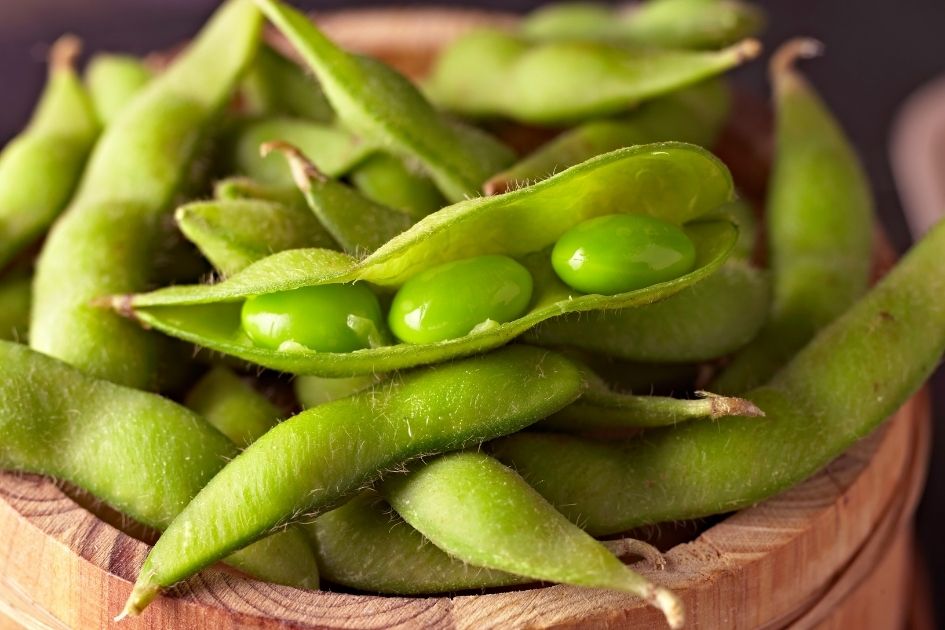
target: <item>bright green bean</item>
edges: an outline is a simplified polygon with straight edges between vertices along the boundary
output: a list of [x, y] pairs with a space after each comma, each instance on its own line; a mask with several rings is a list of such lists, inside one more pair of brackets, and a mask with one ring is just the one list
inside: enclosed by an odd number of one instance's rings
[[357, 135], [405, 158], [423, 165], [448, 200], [455, 202], [478, 194], [482, 183], [491, 175], [511, 163], [514, 157], [511, 151], [483, 132], [449, 119], [434, 109], [408, 80], [381, 62], [370, 58], [348, 54], [327, 39], [305, 15], [276, 0], [255, 0], [270, 21], [285, 35], [318, 77], [329, 102], [335, 110], [341, 123]]
[[709, 148], [713, 145], [729, 113], [730, 97], [728, 86], [720, 78], [713, 78], [642, 104], [639, 108], [620, 117], [586, 122], [565, 131], [509, 168], [492, 176], [483, 186], [485, 194], [495, 194], [539, 180], [598, 155], [624, 147], [662, 141], [681, 141], [695, 144]]
[[120, 113], [153, 78], [153, 72], [143, 61], [134, 56], [111, 54], [99, 54], [92, 58], [86, 72], [86, 81], [89, 93], [97, 115], [102, 125], [106, 126], [116, 119]]
[[705, 280], [662, 301], [634, 308], [573, 314], [547, 320], [528, 334], [530, 341], [551, 346], [568, 345], [632, 361], [685, 363], [713, 360], [742, 348], [756, 336], [767, 318], [770, 301], [770, 291], [767, 275], [743, 261], [729, 260], [721, 269]]
[[263, 435], [277, 423], [285, 414], [225, 366], [215, 366], [190, 390], [184, 402], [186, 406], [197, 413], [239, 447], [244, 448]]
[[31, 290], [32, 278], [26, 274], [11, 274], [0, 279], [0, 339], [25, 343], [27, 338], [31, 300]]
[[413, 277], [397, 291], [389, 309], [388, 321], [390, 329], [397, 338], [406, 343], [433, 343], [460, 337], [519, 318], [528, 309], [533, 293], [533, 281], [528, 269], [507, 256], [487, 255], [450, 262], [427, 270]]
[[372, 201], [347, 185], [325, 175], [294, 146], [280, 141], [263, 144], [262, 151], [264, 155], [276, 150], [283, 154], [288, 161], [296, 185], [302, 193], [310, 209], [328, 232], [346, 253], [356, 256], [368, 254], [413, 225], [414, 221], [410, 215], [403, 211], [385, 206]]
[[260, 48], [241, 85], [241, 95], [246, 112], [257, 115], [282, 115], [295, 116], [316, 122], [327, 123], [334, 119], [334, 113], [319, 85], [312, 77], [307, 75], [298, 64], [284, 57], [269, 46], [265, 45]]
[[381, 485], [381, 492], [405, 521], [450, 555], [473, 564], [545, 581], [630, 592], [662, 611], [671, 628], [682, 628], [684, 615], [681, 601], [667, 589], [655, 586], [625, 565], [607, 549], [561, 515], [518, 475], [483, 453], [463, 452], [448, 455], [412, 467], [408, 474], [392, 476]]
[[606, 429], [627, 429], [669, 426], [693, 420], [713, 420], [730, 416], [756, 417], [765, 415], [754, 404], [744, 399], [720, 396], [707, 392], [696, 392], [697, 399], [684, 399], [647, 395], [636, 395], [615, 389], [589, 368], [576, 362], [583, 370], [588, 387], [580, 399], [540, 422], [538, 426], [564, 432], [583, 432]]
[[175, 216], [176, 223], [185, 236], [194, 243], [219, 272], [226, 276], [233, 275], [249, 265], [273, 253], [298, 248], [335, 248], [336, 244], [317, 219], [307, 208], [251, 199], [207, 201], [190, 203], [177, 209]]
[[780, 49], [772, 59], [771, 70], [777, 113], [776, 149], [767, 205], [768, 250], [773, 274], [773, 300], [770, 320], [754, 341], [739, 354], [712, 386], [714, 392], [739, 393], [765, 382], [825, 325], [847, 309], [866, 290], [869, 278], [873, 229], [873, 205], [868, 179], [846, 137], [821, 100], [793, 66], [797, 58], [818, 54], [821, 45], [811, 40], [793, 40]]
[[624, 112], [634, 106], [720, 74], [759, 55], [760, 46], [756, 40], [747, 40], [717, 52], [633, 49], [605, 43], [577, 42], [531, 43], [505, 31], [476, 30], [458, 39], [440, 55], [427, 84], [428, 92], [437, 103], [454, 111], [471, 116], [502, 116], [533, 124], [556, 125]]
[[[431, 214], [360, 262], [328, 250], [291, 250], [266, 258], [219, 284], [170, 287], [146, 295], [113, 297], [114, 308], [166, 333], [264, 366], [292, 373], [343, 376], [382, 372], [464, 356], [505, 344], [544, 320], [562, 313], [642, 305], [663, 299], [710, 276], [723, 263], [738, 235], [729, 221], [694, 221], [730, 199], [732, 184], [727, 169], [710, 154], [692, 145], [664, 143], [627, 148], [600, 156], [534, 185], [501, 195], [470, 199]], [[487, 254], [503, 254], [517, 259], [530, 270], [535, 284], [530, 310], [518, 319], [453, 340], [429, 344], [404, 344], [349, 353], [315, 353], [298, 348], [291, 352], [277, 352], [256, 346], [240, 330], [240, 304], [251, 296], [311, 286], [362, 280], [387, 290], [396, 289], [413, 276], [439, 264]], [[547, 250], [565, 231], [588, 218], [618, 212], [650, 214], [682, 226], [697, 248], [697, 269], [681, 278], [617, 296], [582, 295], [564, 286], [553, 273]]]
[[376, 203], [403, 211], [416, 221], [448, 204], [431, 179], [425, 174], [413, 169], [401, 159], [387, 153], [377, 153], [354, 168], [349, 175], [352, 184], [366, 197]]
[[421, 455], [458, 449], [515, 432], [576, 399], [583, 386], [580, 372], [562, 357], [532, 347], [509, 347], [491, 354], [403, 374], [397, 382], [308, 410], [276, 426], [230, 462], [175, 520], [148, 555], [124, 612], [137, 615], [162, 589], [181, 580], [222, 557], [306, 513], [325, 508], [395, 466]]
[[[82, 488], [136, 521], [163, 530], [237, 450], [235, 446], [191, 411], [161, 397], [94, 379], [55, 359], [41, 355], [21, 345], [0, 341], [0, 434], [0, 468], [50, 475]], [[227, 558], [227, 562], [267, 580], [307, 588], [317, 586], [317, 567], [309, 543], [298, 532], [279, 534]]]
[[232, 157], [234, 170], [251, 178], [259, 183], [293, 188], [294, 180], [282, 157], [278, 155], [261, 155], [260, 148], [264, 143], [280, 141], [288, 142], [295, 146], [323, 172], [332, 177], [343, 175], [377, 151], [377, 147], [336, 126], [296, 118], [276, 117], [251, 121], [239, 126], [233, 139]]
[[105, 379], [142, 388], [157, 386], [160, 339], [92, 302], [110, 294], [139, 290], [149, 286], [155, 252], [162, 240], [162, 225], [175, 197], [188, 178], [209, 125], [231, 94], [245, 66], [251, 59], [258, 42], [261, 22], [259, 13], [248, 0], [232, 0], [223, 6], [186, 52], [122, 111], [97, 144], [75, 199], [49, 235], [37, 265], [30, 336], [31, 346]]
[[545, 40], [573, 39], [618, 41], [642, 45], [664, 47], [711, 48], [727, 45], [748, 36], [757, 34], [763, 28], [764, 18], [761, 9], [748, 3], [728, 0], [650, 0], [630, 8], [616, 9], [602, 5], [579, 3], [554, 4], [533, 12], [521, 23], [521, 31], [528, 37]]
[[643, 524], [695, 518], [736, 510], [756, 503], [808, 478], [855, 442], [875, 429], [929, 377], [945, 350], [945, 279], [940, 256], [945, 247], [945, 224], [940, 224], [918, 243], [881, 282], [847, 312], [823, 329], [769, 384], [751, 391], [745, 397], [766, 413], [766, 418], [732, 418], [720, 423], [688, 423], [678, 427], [648, 431], [643, 439], [612, 445], [559, 435], [519, 434], [493, 443], [493, 451], [503, 461], [512, 465], [552, 503], [595, 535], [624, 531]]
[[68, 203], [79, 180], [88, 155], [99, 133], [99, 125], [88, 96], [73, 68], [73, 61], [81, 46], [76, 38], [67, 36], [57, 41], [50, 54], [49, 76], [39, 103], [27, 128], [0, 152], [0, 271], [24, 248], [39, 238]]

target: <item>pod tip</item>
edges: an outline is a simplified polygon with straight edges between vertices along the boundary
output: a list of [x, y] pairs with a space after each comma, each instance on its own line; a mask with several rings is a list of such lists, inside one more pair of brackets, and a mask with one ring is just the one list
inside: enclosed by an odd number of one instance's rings
[[298, 188], [304, 192], [311, 191], [311, 180], [326, 181], [326, 177], [298, 148], [290, 143], [280, 140], [264, 142], [260, 147], [260, 155], [265, 158], [274, 152], [281, 152], [288, 162], [294, 182]]
[[769, 65], [769, 73], [773, 76], [780, 75], [791, 70], [798, 59], [808, 59], [822, 55], [824, 51], [824, 44], [817, 39], [801, 37], [789, 40], [780, 46], [772, 56]]
[[747, 38], [735, 44], [729, 49], [735, 57], [738, 63], [742, 63], [754, 59], [760, 55], [763, 47], [760, 41], [754, 38]]
[[715, 419], [728, 416], [751, 417], [765, 417], [765, 412], [749, 400], [741, 398], [722, 396], [706, 391], [695, 391], [696, 395], [709, 401], [711, 417]]
[[685, 615], [683, 605], [680, 599], [670, 590], [660, 587], [655, 587], [649, 602], [663, 612], [669, 627], [675, 630], [683, 627], [685, 622]]
[[129, 617], [137, 617], [150, 604], [160, 591], [160, 587], [150, 584], [136, 584], [133, 588], [131, 593], [121, 612], [114, 619], [115, 622], [119, 622]]
[[52, 70], [56, 71], [65, 70], [72, 70], [76, 60], [80, 53], [82, 48], [82, 41], [75, 35], [68, 34], [62, 36], [53, 43], [48, 54], [48, 62]]

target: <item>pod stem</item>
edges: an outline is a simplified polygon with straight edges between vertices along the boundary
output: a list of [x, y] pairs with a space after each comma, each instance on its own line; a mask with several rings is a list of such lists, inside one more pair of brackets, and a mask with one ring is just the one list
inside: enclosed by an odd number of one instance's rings
[[654, 565], [657, 569], [662, 570], [666, 568], [666, 561], [664, 556], [657, 548], [650, 544], [640, 540], [628, 537], [614, 540], [600, 541], [604, 546], [616, 556], [620, 558], [624, 558], [630, 556], [637, 556]]
[[49, 67], [51, 72], [70, 71], [74, 70], [75, 62], [81, 52], [82, 46], [82, 41], [75, 35], [68, 34], [60, 37], [53, 43], [49, 51], [48, 58]]
[[754, 59], [760, 55], [763, 48], [761, 43], [758, 39], [752, 38], [747, 38], [736, 43], [724, 50], [724, 52], [731, 54], [740, 64]]
[[792, 72], [798, 59], [807, 59], [814, 58], [823, 54], [824, 46], [818, 39], [800, 37], [789, 40], [780, 46], [772, 56], [769, 63], [769, 74], [773, 80], [788, 73]]
[[758, 407], [752, 402], [746, 399], [734, 397], [723, 396], [706, 391], [699, 390], [695, 392], [698, 397], [705, 399], [709, 402], [710, 410], [710, 418], [715, 419], [729, 416], [750, 417], [765, 417], [765, 412]]
[[153, 601], [160, 591], [160, 587], [149, 583], [144, 583], [138, 582], [134, 586], [130, 595], [122, 610], [114, 619], [115, 622], [119, 622], [128, 617], [136, 617]]
[[289, 165], [293, 179], [296, 185], [302, 192], [306, 193], [311, 191], [313, 180], [323, 182], [327, 180], [327, 176], [318, 169], [313, 162], [306, 157], [296, 146], [281, 140], [276, 140], [263, 143], [260, 147], [260, 153], [262, 157], [267, 157], [274, 152], [282, 153]]
[[675, 630], [683, 627], [685, 623], [685, 615], [683, 605], [680, 599], [671, 591], [666, 588], [650, 585], [648, 591], [644, 596], [645, 601], [651, 605], [662, 611], [670, 628]]

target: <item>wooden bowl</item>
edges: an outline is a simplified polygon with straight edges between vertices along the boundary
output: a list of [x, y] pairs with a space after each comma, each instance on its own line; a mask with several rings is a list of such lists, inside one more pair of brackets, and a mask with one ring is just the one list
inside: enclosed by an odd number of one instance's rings
[[[668, 568], [661, 572], [639, 563], [633, 568], [674, 590], [685, 603], [689, 628], [889, 628], [901, 626], [908, 608], [913, 561], [912, 518], [923, 484], [929, 446], [929, 409], [927, 392], [922, 390], [902, 407], [888, 423], [804, 483], [776, 497], [729, 516], [693, 540], [673, 547], [667, 554]], [[644, 629], [666, 627], [660, 614], [629, 595], [559, 585], [500, 593], [449, 597], [407, 598], [303, 591], [256, 581], [212, 568], [156, 600], [141, 617], [122, 622], [120, 628], [492, 628], [603, 627]], [[127, 535], [90, 513], [45, 477], [0, 472], [0, 628], [4, 616], [28, 628], [110, 628], [149, 549], [147, 545]], [[382, 57], [415, 76], [424, 72], [438, 47], [473, 24], [508, 23], [515, 18], [501, 14], [435, 9], [400, 9], [335, 13], [318, 19], [331, 35], [347, 46]], [[763, 192], [770, 144], [766, 108], [739, 97], [735, 116], [717, 151], [731, 166], [740, 186], [757, 197]], [[888, 248], [879, 247], [878, 261], [883, 268], [892, 260]]]

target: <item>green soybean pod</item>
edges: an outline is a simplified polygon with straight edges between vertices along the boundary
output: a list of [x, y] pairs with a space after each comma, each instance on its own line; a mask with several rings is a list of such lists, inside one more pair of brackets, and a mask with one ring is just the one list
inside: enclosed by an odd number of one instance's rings
[[546, 581], [629, 592], [662, 611], [671, 628], [682, 628], [684, 617], [682, 603], [671, 591], [653, 584], [625, 565], [605, 547], [569, 521], [547, 502], [517, 474], [484, 453], [465, 452], [446, 455], [412, 468], [407, 475], [392, 476], [381, 485], [381, 492], [405, 521], [450, 555], [476, 565]]
[[728, 87], [722, 79], [712, 78], [640, 105], [637, 109], [622, 116], [585, 122], [563, 132], [510, 167], [494, 175], [484, 184], [483, 189], [486, 194], [500, 193], [546, 177], [598, 155], [627, 146], [672, 140], [712, 147], [728, 115], [730, 107], [730, 95]]
[[945, 347], [945, 279], [940, 258], [945, 244], [945, 223], [940, 223], [913, 248], [882, 281], [844, 314], [827, 326], [767, 384], [744, 395], [766, 414], [765, 418], [731, 418], [721, 423], [688, 423], [678, 427], [648, 431], [643, 439], [613, 445], [560, 435], [520, 434], [491, 443], [493, 452], [504, 462], [513, 466], [549, 501], [596, 536], [617, 532], [646, 524], [703, 517], [752, 505], [806, 479], [877, 427], [924, 382], [939, 363]]
[[447, 201], [427, 175], [412, 168], [402, 159], [387, 153], [376, 153], [354, 168], [349, 174], [349, 179], [362, 195], [375, 203], [400, 210], [416, 221], [446, 205]]
[[56, 42], [49, 55], [49, 76], [41, 98], [26, 129], [9, 143], [0, 154], [0, 269], [4, 268], [22, 249], [38, 239], [68, 203], [80, 178], [88, 155], [99, 133], [99, 125], [87, 93], [72, 67], [81, 45], [76, 38], [67, 35]]
[[310, 120], [280, 116], [257, 119], [238, 126], [230, 139], [233, 170], [263, 184], [290, 188], [294, 186], [294, 179], [281, 156], [260, 153], [260, 147], [266, 143], [279, 141], [291, 143], [323, 172], [332, 177], [342, 176], [378, 150], [376, 146], [333, 124], [318, 123]]
[[277, 424], [283, 416], [282, 411], [225, 366], [215, 366], [190, 390], [184, 402], [185, 406], [197, 413], [239, 447], [244, 448], [260, 437]]
[[125, 608], [127, 614], [138, 614], [161, 589], [188, 577], [222, 557], [303, 514], [329, 506], [392, 467], [419, 456], [462, 448], [517, 431], [576, 399], [584, 386], [579, 371], [559, 355], [524, 346], [511, 346], [490, 354], [402, 374], [397, 381], [309, 410], [279, 424], [231, 461], [174, 521], [149, 554]]
[[245, 110], [253, 115], [285, 115], [298, 117], [316, 122], [329, 123], [335, 118], [334, 113], [317, 81], [306, 73], [298, 64], [286, 58], [267, 45], [262, 45], [259, 50], [242, 83], [240, 92]]
[[576, 39], [581, 40], [606, 40], [661, 47], [712, 48], [726, 45], [759, 32], [763, 26], [764, 18], [762, 11], [749, 3], [727, 0], [650, 0], [639, 5], [616, 10], [607, 6], [588, 3], [569, 3], [553, 4], [535, 11], [528, 15], [521, 25], [521, 31], [528, 37], [544, 40]]
[[31, 346], [107, 380], [142, 388], [156, 387], [161, 340], [103, 308], [93, 305], [93, 301], [114, 293], [144, 289], [150, 283], [153, 259], [163, 237], [162, 225], [175, 197], [187, 180], [209, 125], [230, 96], [245, 66], [250, 62], [258, 42], [262, 19], [249, 0], [233, 0], [223, 5], [186, 52], [128, 105], [108, 128], [95, 148], [75, 199], [50, 233], [37, 264], [30, 338]]
[[113, 54], [100, 54], [93, 57], [88, 66], [85, 79], [91, 99], [98, 117], [102, 125], [106, 126], [116, 119], [119, 114], [153, 78], [153, 73], [144, 61], [134, 56]]
[[225, 277], [233, 275], [253, 263], [277, 252], [300, 248], [337, 248], [336, 242], [307, 208], [253, 199], [203, 201], [186, 204], [175, 211], [175, 220], [181, 231]]
[[363, 256], [375, 250], [414, 224], [413, 218], [406, 212], [376, 203], [349, 186], [325, 175], [294, 146], [279, 140], [262, 144], [261, 151], [264, 156], [274, 151], [282, 153], [288, 162], [294, 181], [304, 197], [310, 209], [329, 233], [345, 252], [355, 256]]
[[446, 197], [453, 202], [477, 195], [482, 183], [492, 174], [507, 166], [514, 158], [513, 153], [498, 141], [477, 129], [449, 119], [435, 109], [407, 79], [378, 60], [346, 53], [329, 40], [305, 15], [276, 0], [256, 0], [257, 4], [276, 27], [290, 41], [317, 76], [328, 99], [342, 124], [354, 133], [398, 155], [422, 165]]
[[770, 288], [767, 274], [742, 260], [729, 260], [715, 273], [704, 281], [663, 300], [635, 308], [566, 315], [546, 321], [527, 335], [530, 341], [548, 346], [570, 346], [627, 360], [640, 362], [685, 363], [709, 361], [734, 352], [752, 341], [766, 321], [770, 305]]
[[348, 377], [329, 378], [314, 376], [301, 376], [296, 378], [292, 384], [299, 403], [303, 409], [308, 409], [361, 392], [379, 383], [385, 379], [384, 375], [376, 374]]
[[798, 57], [809, 57], [820, 53], [820, 44], [813, 40], [799, 39], [786, 43], [772, 58], [771, 73], [776, 105], [776, 149], [767, 205], [768, 248], [773, 277], [773, 301], [769, 322], [750, 345], [740, 352], [711, 387], [722, 393], [739, 393], [765, 382], [815, 335], [816, 331], [845, 311], [867, 289], [871, 260], [873, 225], [873, 204], [868, 179], [841, 128], [811, 87], [792, 65]]
[[585, 432], [598, 430], [648, 428], [663, 426], [672, 426], [686, 421], [716, 419], [730, 416], [753, 417], [764, 416], [763, 412], [749, 401], [741, 398], [719, 396], [710, 392], [696, 391], [696, 399], [683, 399], [663, 396], [637, 395], [614, 388], [595, 372], [572, 357], [571, 360], [582, 368], [588, 387], [578, 400], [538, 423], [538, 427], [565, 432]]
[[437, 104], [463, 115], [482, 117], [501, 116], [532, 124], [556, 126], [624, 112], [639, 104], [718, 75], [760, 54], [760, 43], [750, 39], [716, 52], [634, 48], [603, 42], [565, 42], [533, 43], [505, 31], [484, 29], [470, 32], [454, 41], [440, 56], [426, 84], [427, 92]]
[[32, 278], [27, 274], [20, 274], [8, 274], [0, 280], [0, 339], [12, 341], [25, 342], [27, 338], [31, 300], [31, 290]]
[[[238, 451], [234, 445], [194, 413], [162, 397], [94, 379], [63, 363], [21, 345], [0, 341], [0, 430], [5, 438], [0, 443], [0, 468], [54, 476], [78, 486], [136, 521], [159, 530], [164, 529], [207, 481]], [[317, 587], [317, 566], [309, 544], [299, 532], [285, 532], [228, 557], [227, 562], [265, 580], [306, 588]]]

